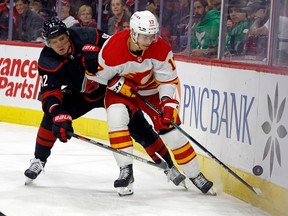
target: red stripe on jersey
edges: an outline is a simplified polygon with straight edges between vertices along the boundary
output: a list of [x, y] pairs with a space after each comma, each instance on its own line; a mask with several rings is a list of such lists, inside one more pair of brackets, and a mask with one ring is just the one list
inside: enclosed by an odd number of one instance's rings
[[62, 89], [55, 89], [57, 90], [47, 91], [42, 94], [41, 95], [41, 100], [45, 102], [45, 100], [48, 96], [49, 97], [53, 96], [59, 99], [61, 103], [63, 98], [63, 94], [61, 90]]
[[64, 61], [57, 66], [57, 67], [53, 69], [49, 69], [41, 66], [39, 64], [38, 67], [39, 68], [44, 71], [47, 72], [57, 72], [58, 71], [60, 67], [63, 67], [61, 66], [67, 62], [69, 61], [67, 60]]

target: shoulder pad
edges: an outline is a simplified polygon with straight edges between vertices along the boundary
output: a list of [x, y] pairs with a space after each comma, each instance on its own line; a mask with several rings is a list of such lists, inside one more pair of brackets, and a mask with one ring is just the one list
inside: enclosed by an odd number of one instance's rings
[[52, 49], [45, 46], [41, 52], [40, 56], [38, 60], [38, 67], [43, 70], [49, 72], [55, 72], [65, 63], [65, 59], [64, 61], [58, 60], [60, 59], [55, 58], [55, 54], [52, 50]]
[[88, 27], [89, 28], [77, 27], [73, 27], [68, 29], [70, 35], [73, 41], [77, 44], [83, 45], [91, 43], [89, 44], [92, 44], [97, 45], [101, 47], [105, 41], [109, 38], [109, 35], [106, 34], [102, 31], [100, 29]]
[[70, 37], [75, 43], [79, 44], [83, 44], [92, 43], [96, 41], [96, 35], [97, 29], [93, 28], [74, 27], [73, 27], [71, 28], [68, 29], [68, 30]]

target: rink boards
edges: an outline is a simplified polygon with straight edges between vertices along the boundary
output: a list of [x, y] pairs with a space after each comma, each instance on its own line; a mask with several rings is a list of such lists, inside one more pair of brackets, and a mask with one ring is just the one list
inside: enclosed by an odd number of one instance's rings
[[[288, 95], [288, 74], [285, 70], [258, 66], [251, 66], [239, 63], [223, 63], [219, 61], [193, 61], [176, 56], [176, 64], [180, 81], [176, 97], [181, 100], [180, 115], [183, 123], [182, 128], [224, 163], [250, 184], [262, 190], [264, 197], [260, 197], [254, 194], [219, 165], [212, 160], [194, 144], [192, 144], [200, 155], [199, 159], [201, 167], [208, 177], [213, 179], [217, 189], [223, 191], [261, 208], [274, 215], [285, 215], [288, 210], [286, 203], [288, 196], [288, 160], [286, 156], [288, 152], [288, 137], [287, 133], [288, 127], [288, 111], [286, 99]], [[0, 121], [29, 125], [38, 126], [42, 117], [41, 104], [38, 99], [41, 82], [37, 73], [37, 62], [42, 46], [25, 46], [20, 43], [0, 44]], [[104, 139], [108, 138], [107, 133], [108, 129], [106, 121], [106, 114], [104, 108], [92, 111], [73, 123], [75, 131], [84, 135]], [[141, 151], [140, 146], [136, 144], [136, 148]]]

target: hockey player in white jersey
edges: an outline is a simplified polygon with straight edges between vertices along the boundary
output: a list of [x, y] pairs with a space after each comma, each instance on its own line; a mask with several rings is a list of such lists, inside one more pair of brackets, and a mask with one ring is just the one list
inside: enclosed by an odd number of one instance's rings
[[[212, 188], [213, 183], [205, 178], [205, 177], [200, 171], [196, 153], [186, 137], [170, 124], [171, 120], [180, 125], [181, 122], [179, 118], [177, 109], [179, 104], [178, 100], [173, 99], [178, 81], [177, 73], [173, 55], [170, 45], [157, 35], [159, 31], [158, 21], [152, 13], [148, 11], [138, 11], [131, 16], [130, 23], [130, 29], [118, 32], [105, 42], [99, 54], [99, 67], [96, 75], [87, 75], [88, 78], [103, 84], [107, 84], [108, 89], [106, 93], [105, 103], [107, 111], [107, 118], [109, 129], [109, 135], [110, 143], [113, 148], [132, 153], [133, 147], [132, 140], [127, 126], [129, 119], [139, 108], [149, 115], [154, 124], [154, 128], [161, 136], [165, 144], [169, 146], [177, 163], [196, 187], [204, 193], [206, 193]], [[114, 185], [116, 187], [120, 187], [125, 184], [132, 184], [134, 179], [132, 174], [132, 159], [114, 154], [117, 163], [120, 168], [120, 174]], [[162, 111], [161, 115], [157, 113], [132, 92], [137, 92], [157, 108]]]
[[[73, 132], [72, 121], [95, 108], [104, 108], [104, 98], [106, 90], [106, 86], [86, 79], [85, 73], [96, 73], [98, 66], [97, 59], [98, 53], [103, 44], [107, 40], [108, 36], [100, 30], [89, 28], [67, 28], [65, 24], [56, 17], [52, 17], [44, 22], [42, 32], [46, 45], [41, 52], [38, 62], [38, 70], [43, 82], [41, 86], [41, 100], [44, 113], [36, 138], [36, 142], [34, 154], [35, 158], [32, 160], [29, 168], [25, 170], [24, 174], [27, 178], [25, 184], [29, 184], [37, 178], [39, 174], [43, 171], [57, 138], [62, 142], [67, 142], [71, 137], [70, 133]], [[155, 163], [160, 163], [160, 158], [164, 159], [168, 166], [165, 172], [169, 174], [169, 178], [175, 185], [179, 185], [185, 178], [174, 165], [168, 150], [161, 139], [144, 117], [142, 112], [138, 109], [129, 123], [129, 130], [135, 141], [141, 144]], [[128, 186], [127, 179], [133, 181], [132, 165], [121, 170], [121, 179], [115, 181], [114, 185], [123, 187], [124, 191], [119, 193], [121, 195], [128, 195], [133, 193], [133, 188], [125, 188]]]

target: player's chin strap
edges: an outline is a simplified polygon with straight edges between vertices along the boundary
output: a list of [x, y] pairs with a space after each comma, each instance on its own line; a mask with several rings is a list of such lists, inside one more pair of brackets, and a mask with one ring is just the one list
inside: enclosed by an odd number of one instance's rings
[[75, 138], [89, 143], [105, 149], [122, 155], [139, 161], [155, 167], [166, 170], [168, 167], [167, 163], [160, 157], [159, 157], [161, 161], [160, 163], [156, 163], [145, 159], [141, 157], [135, 155], [121, 150], [112, 148], [112, 147], [94, 140], [79, 135], [71, 132], [67, 132], [70, 136]]
[[[262, 195], [262, 193], [260, 189], [259, 188], [255, 188], [253, 187], [244, 180], [233, 171], [221, 161], [209, 151], [196, 140], [186, 132], [178, 125], [175, 122], [171, 121], [170, 124], [171, 124], [177, 129], [185, 136], [189, 139], [194, 143], [208, 155], [213, 159], [225, 169], [242, 183], [248, 188], [256, 194], [258, 195]], [[139, 94], [140, 93], [134, 91], [133, 93], [140, 99], [148, 106], [158, 114], [162, 115], [162, 112], [158, 109], [151, 103], [145, 98]]]
[[139, 50], [140, 48], [140, 47], [138, 43], [138, 35], [139, 34], [135, 33], [132, 29], [130, 35], [130, 40], [132, 40], [132, 41], [136, 46]]

